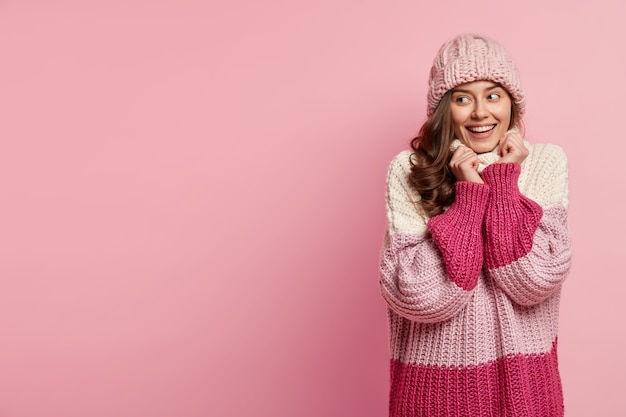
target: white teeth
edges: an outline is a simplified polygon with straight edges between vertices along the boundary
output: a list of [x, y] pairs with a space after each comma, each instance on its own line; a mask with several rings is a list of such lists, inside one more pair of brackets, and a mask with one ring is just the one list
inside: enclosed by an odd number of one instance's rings
[[470, 127], [467, 129], [475, 133], [481, 133], [486, 132], [496, 127], [494, 126], [496, 125], [487, 125], [489, 126]]

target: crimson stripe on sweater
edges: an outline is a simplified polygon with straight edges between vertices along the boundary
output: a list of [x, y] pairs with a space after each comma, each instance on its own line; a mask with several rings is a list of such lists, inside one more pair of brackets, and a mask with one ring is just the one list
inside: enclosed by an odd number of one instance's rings
[[391, 360], [391, 382], [390, 417], [449, 417], [453, 416], [490, 417], [510, 416], [519, 417], [562, 417], [564, 413], [562, 390], [557, 361], [557, 344], [556, 339], [550, 353], [531, 355], [511, 355], [486, 364], [469, 367], [440, 367], [415, 364], [405, 364], [397, 360]]

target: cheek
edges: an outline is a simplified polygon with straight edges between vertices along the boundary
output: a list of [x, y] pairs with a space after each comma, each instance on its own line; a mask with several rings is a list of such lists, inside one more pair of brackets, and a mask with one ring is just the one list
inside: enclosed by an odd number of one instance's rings
[[451, 111], [451, 117], [455, 132], [460, 132], [465, 122], [466, 118], [463, 113], [464, 112], [458, 111]]
[[510, 111], [508, 112], [504, 112], [502, 115], [501, 121], [503, 126], [508, 130], [510, 123], [511, 120]]
[[456, 137], [459, 138], [462, 136], [463, 136], [463, 129], [462, 125], [458, 123], [453, 121], [453, 125], [454, 131]]
[[503, 124], [504, 124], [507, 129], [510, 124], [511, 118], [511, 106], [509, 102], [507, 105], [500, 107], [497, 111], [499, 121]]

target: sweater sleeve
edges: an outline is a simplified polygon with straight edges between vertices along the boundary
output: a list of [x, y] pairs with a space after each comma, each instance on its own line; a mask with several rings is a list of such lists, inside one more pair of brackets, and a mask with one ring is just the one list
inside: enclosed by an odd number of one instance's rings
[[421, 322], [437, 322], [446, 320], [456, 315], [467, 305], [477, 281], [483, 261], [483, 249], [481, 226], [489, 192], [486, 185], [461, 182], [456, 184], [456, 200], [445, 213], [428, 220], [416, 203], [420, 198], [408, 182], [410, 152], [399, 154], [392, 162], [387, 176], [387, 204], [388, 228], [380, 258], [380, 282], [382, 294], [391, 310], [410, 320]]
[[515, 303], [528, 306], [540, 303], [558, 291], [569, 271], [571, 259], [571, 246], [567, 224], [567, 164], [564, 153], [559, 148], [554, 147], [557, 151], [541, 153], [529, 167], [531, 171], [526, 177], [525, 181], [534, 181], [531, 185], [542, 205], [522, 194], [518, 186], [521, 170], [521, 165], [509, 163], [492, 164], [483, 171], [483, 180], [490, 185], [491, 190], [485, 217], [485, 262], [489, 276], [495, 281]]
[[483, 184], [468, 182], [455, 182], [455, 200], [447, 211], [430, 219], [428, 223], [428, 228], [442, 255], [449, 278], [464, 290], [471, 290], [476, 286], [477, 280], [483, 264], [483, 249], [482, 224], [489, 193], [489, 187]]

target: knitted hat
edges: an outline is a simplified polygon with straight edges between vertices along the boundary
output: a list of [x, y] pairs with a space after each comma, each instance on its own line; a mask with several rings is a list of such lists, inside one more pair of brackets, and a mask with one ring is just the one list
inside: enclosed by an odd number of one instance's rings
[[518, 108], [520, 116], [525, 112], [525, 94], [521, 87], [518, 71], [511, 57], [503, 47], [491, 39], [475, 34], [464, 34], [451, 39], [441, 47], [431, 69], [429, 80], [428, 103], [427, 113], [429, 117], [433, 114], [441, 99], [447, 91], [462, 84], [482, 80], [492, 81], [501, 85], [505, 88]]

